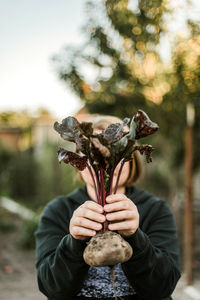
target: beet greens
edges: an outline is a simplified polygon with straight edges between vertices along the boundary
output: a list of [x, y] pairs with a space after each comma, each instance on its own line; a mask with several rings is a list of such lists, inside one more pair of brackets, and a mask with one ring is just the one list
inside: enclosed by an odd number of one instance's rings
[[[62, 120], [62, 123], [55, 122], [54, 128], [65, 141], [75, 142], [78, 153], [71, 152], [62, 148], [58, 149], [58, 158], [59, 162], [63, 162], [71, 165], [81, 171], [88, 167], [88, 169], [93, 181], [97, 201], [100, 205], [104, 206], [106, 202], [106, 197], [113, 192], [116, 193], [121, 173], [125, 162], [132, 160], [134, 151], [138, 150], [141, 154], [145, 154], [147, 162], [151, 162], [152, 160], [151, 154], [154, 149], [151, 145], [136, 145], [136, 140], [143, 138], [153, 133], [158, 129], [158, 125], [150, 120], [146, 113], [139, 109], [131, 121], [129, 131], [125, 131], [124, 127], [130, 122], [130, 118], [126, 118], [120, 123], [110, 124], [107, 128], [100, 133], [96, 133], [93, 129], [93, 124], [90, 122], [85, 122], [79, 123], [77, 119], [70, 116]], [[113, 188], [113, 177], [116, 166], [121, 162], [120, 170], [119, 170], [115, 186]], [[104, 224], [104, 232], [106, 229], [106, 224]]]

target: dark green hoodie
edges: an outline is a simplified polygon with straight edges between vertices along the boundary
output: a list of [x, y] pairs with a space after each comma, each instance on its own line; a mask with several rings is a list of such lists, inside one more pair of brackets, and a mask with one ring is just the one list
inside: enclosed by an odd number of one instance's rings
[[[130, 284], [140, 299], [151, 300], [171, 299], [171, 295], [180, 277], [179, 266], [179, 251], [176, 228], [172, 212], [165, 201], [155, 197], [144, 191], [133, 186], [126, 188], [126, 196], [132, 200], [137, 207], [140, 217], [140, 223], [139, 228], [136, 233], [126, 239], [133, 248], [133, 254], [131, 258], [128, 262], [122, 264], [122, 268]], [[86, 241], [75, 240], [69, 233], [69, 223], [73, 213], [79, 206], [89, 199], [86, 188], [79, 188], [69, 195], [57, 197], [46, 206], [42, 215], [38, 229], [36, 232], [36, 262], [39, 290], [52, 300], [67, 300], [76, 299], [76, 295], [79, 293], [88, 274], [89, 266], [83, 261], [83, 252], [86, 245]]]

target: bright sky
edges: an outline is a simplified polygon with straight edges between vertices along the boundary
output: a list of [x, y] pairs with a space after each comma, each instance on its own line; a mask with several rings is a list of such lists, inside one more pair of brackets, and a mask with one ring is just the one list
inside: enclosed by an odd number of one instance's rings
[[0, 88], [0, 111], [7, 110], [28, 109], [33, 111], [42, 106], [47, 108], [57, 116], [65, 116], [76, 111], [81, 105], [79, 99], [70, 92], [68, 88], [61, 82], [58, 79], [50, 59], [54, 53], [58, 53], [63, 45], [81, 43], [82, 36], [80, 32], [81, 25], [83, 25], [86, 17], [84, 10], [84, 0], [73, 0], [75, 1], [63, 0], [56, 1], [54, 0], [0, 0]]
[[[53, 0], [1, 0], [0, 3], [0, 111], [9, 110], [27, 109], [33, 111], [42, 106], [50, 110], [55, 116], [62, 117], [72, 114], [78, 110], [81, 106], [80, 100], [61, 82], [58, 79], [50, 59], [52, 55], [58, 52], [64, 45], [81, 43], [83, 37], [80, 29], [83, 24], [85, 24], [86, 16], [84, 9], [86, 0], [76, 0], [72, 1], [66, 0], [61, 0], [57, 1]], [[177, 26], [181, 24], [181, 20], [186, 17], [187, 13], [183, 11], [176, 15], [175, 20], [171, 23], [171, 27]], [[192, 12], [200, 17], [199, 4]], [[166, 55], [167, 42], [160, 52], [165, 57]], [[175, 2], [176, 4], [185, 2], [187, 0]], [[196, 0], [195, 3], [200, 2]]]

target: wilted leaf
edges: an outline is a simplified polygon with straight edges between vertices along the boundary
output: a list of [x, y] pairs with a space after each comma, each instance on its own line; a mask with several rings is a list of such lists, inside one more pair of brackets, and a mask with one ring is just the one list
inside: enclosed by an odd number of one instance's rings
[[80, 156], [79, 154], [69, 151], [66, 150], [62, 148], [60, 148], [57, 153], [58, 153], [58, 158], [59, 162], [63, 162], [62, 161], [67, 164], [71, 164], [72, 166], [76, 168], [80, 171], [82, 171], [86, 168], [87, 164], [87, 160], [88, 160], [87, 156]]
[[152, 157], [151, 155], [154, 150], [154, 148], [150, 145], [143, 145], [139, 146], [135, 146], [135, 150], [138, 150], [142, 156], [144, 153], [146, 157], [146, 161], [149, 162], [147, 163], [152, 162]]
[[116, 142], [111, 145], [110, 149], [111, 155], [109, 163], [110, 162], [115, 168], [115, 164], [121, 160], [124, 156], [124, 150], [126, 149], [128, 142], [128, 137], [126, 136], [124, 136]]
[[60, 124], [57, 122], [54, 123], [54, 129], [60, 134], [63, 139], [68, 141], [75, 142], [75, 138], [80, 135], [80, 131], [79, 127], [80, 123], [78, 122], [76, 118], [70, 116], [62, 120], [62, 123]]
[[77, 148], [77, 150], [81, 152], [86, 155], [88, 155], [89, 150], [90, 152], [89, 147], [89, 143], [88, 139], [87, 139], [82, 136], [77, 136], [75, 137], [75, 141]]
[[[90, 163], [94, 166], [92, 167], [96, 166], [98, 170], [100, 166], [105, 170], [107, 165], [108, 165], [108, 160], [110, 160], [110, 155], [109, 157], [103, 156], [106, 155], [104, 154], [109, 155], [108, 151], [110, 150], [105, 150], [103, 145], [99, 148], [101, 148], [101, 150], [92, 143], [91, 142], [90, 149]], [[104, 152], [105, 151], [107, 152]]]
[[123, 129], [129, 122], [130, 120], [129, 118], [125, 118], [121, 124], [120, 123], [110, 124], [105, 130], [104, 129], [100, 135], [109, 143], [107, 144], [111, 144], [117, 141], [124, 136], [128, 132], [124, 132]]
[[[105, 195], [111, 194], [113, 181], [112, 180], [115, 168], [120, 161], [125, 162], [133, 159], [133, 154], [136, 149], [142, 154], [145, 154], [147, 162], [152, 162], [151, 152], [154, 150], [151, 145], [146, 145], [136, 146], [135, 141], [140, 138], [145, 137], [153, 133], [158, 129], [158, 125], [150, 120], [146, 113], [139, 109], [136, 114], [132, 119], [130, 126], [130, 130], [128, 132], [124, 131], [124, 127], [129, 123], [130, 119], [126, 118], [120, 123], [115, 123], [111, 124], [104, 130], [100, 133], [93, 133], [93, 124], [89, 122], [85, 122], [79, 123], [74, 117], [69, 117], [63, 120], [61, 125], [57, 121], [54, 125], [55, 130], [66, 140], [76, 143], [77, 149], [86, 155], [82, 156], [78, 154], [61, 148], [58, 152], [58, 156], [59, 162], [63, 162], [71, 165], [81, 171], [88, 167], [91, 176], [94, 183], [96, 198], [99, 204], [105, 203]], [[123, 165], [120, 170], [116, 185], [114, 190], [117, 191], [117, 187]], [[91, 168], [93, 169], [95, 176], [92, 174]], [[103, 170], [103, 176], [101, 171]]]
[[90, 137], [93, 133], [93, 124], [90, 122], [84, 122], [80, 123], [80, 129], [81, 129], [83, 134], [88, 137]]
[[139, 139], [145, 137], [154, 133], [159, 128], [157, 124], [151, 121], [147, 114], [143, 111], [142, 110], [138, 110], [134, 118], [134, 122], [137, 124], [136, 131], [135, 139]]
[[89, 150], [89, 140], [82, 135], [89, 136], [91, 135], [93, 131], [92, 127], [92, 123], [82, 122], [84, 123], [79, 123], [76, 118], [72, 117], [68, 117], [64, 119], [63, 119], [61, 125], [57, 122], [54, 123], [54, 128], [60, 135], [63, 139], [68, 141], [73, 142], [76, 144], [78, 150], [87, 155], [87, 154]]

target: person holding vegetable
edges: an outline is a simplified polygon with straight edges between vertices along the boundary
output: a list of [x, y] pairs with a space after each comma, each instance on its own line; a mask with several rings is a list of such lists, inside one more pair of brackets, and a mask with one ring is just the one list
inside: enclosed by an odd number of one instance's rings
[[[97, 162], [93, 165], [94, 171], [88, 164], [84, 155], [79, 149], [85, 140], [81, 139], [82, 143], [78, 143], [80, 157], [71, 159], [70, 163], [79, 169], [79, 175], [86, 186], [77, 189], [67, 196], [59, 196], [48, 204], [43, 211], [36, 234], [36, 264], [39, 289], [49, 300], [102, 299], [106, 300], [117, 299], [160, 300], [169, 300], [180, 277], [179, 264], [179, 251], [176, 227], [172, 212], [167, 203], [145, 191], [137, 188], [135, 184], [139, 179], [142, 171], [140, 158], [137, 150], [149, 156], [147, 145], [135, 148], [134, 152], [125, 156], [112, 171], [112, 183], [107, 188], [108, 193], [101, 197], [97, 194], [103, 195], [102, 188], [95, 184], [95, 172], [101, 175]], [[83, 257], [88, 242], [100, 232], [106, 230], [119, 233], [131, 247], [132, 252], [128, 260], [115, 264], [114, 276], [115, 287], [110, 276], [110, 266], [103, 265], [99, 267], [87, 264]], [[112, 157], [109, 152], [114, 149], [117, 154], [115, 146], [127, 136], [127, 122], [123, 120], [123, 125], [119, 125], [122, 121], [117, 118], [109, 116], [97, 116], [91, 120], [94, 132], [98, 134], [103, 131], [104, 142], [99, 147], [99, 141], [102, 141], [102, 136], [93, 136], [93, 144], [97, 150], [102, 160], [102, 156], [107, 157], [104, 167], [104, 172]], [[144, 126], [141, 113], [140, 119], [134, 119], [139, 127], [130, 125], [130, 131], [136, 127], [136, 136], [143, 137]], [[105, 141], [107, 135], [111, 140], [110, 130], [115, 128], [116, 132], [112, 145], [107, 147]], [[59, 152], [60, 160], [65, 161], [70, 157], [63, 150]], [[68, 126], [67, 138], [72, 141], [71, 131], [70, 127], [72, 123], [71, 118]], [[125, 146], [126, 150], [129, 144], [135, 146], [135, 142], [131, 144], [131, 136], [130, 133]], [[77, 122], [75, 128], [73, 124], [74, 136], [82, 137], [77, 131]], [[85, 123], [81, 128], [87, 136]], [[60, 124], [61, 131], [66, 140], [66, 134]], [[120, 146], [124, 145], [124, 141], [120, 142]], [[119, 124], [114, 127], [112, 123]], [[149, 127], [144, 130], [149, 132]]]

